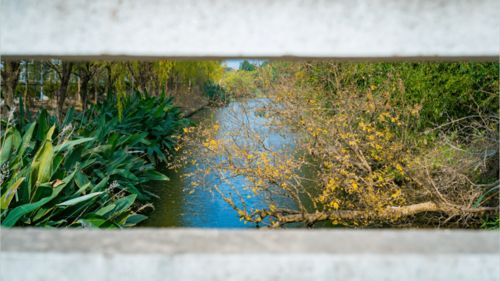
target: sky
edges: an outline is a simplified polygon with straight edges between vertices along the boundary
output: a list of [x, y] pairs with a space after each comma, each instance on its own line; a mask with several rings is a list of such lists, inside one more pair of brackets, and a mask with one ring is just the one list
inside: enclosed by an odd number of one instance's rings
[[[223, 65], [225, 65], [230, 68], [234, 69], [238, 69], [240, 65], [245, 59], [229, 59], [231, 60], [227, 60], [223, 61]], [[250, 63], [258, 65], [262, 64], [264, 61], [265, 60], [253, 59], [247, 59]]]

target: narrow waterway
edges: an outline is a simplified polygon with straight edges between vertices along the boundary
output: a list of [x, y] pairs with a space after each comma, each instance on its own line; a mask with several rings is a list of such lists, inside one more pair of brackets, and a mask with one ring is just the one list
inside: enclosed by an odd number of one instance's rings
[[[216, 193], [212, 192], [208, 189], [197, 188], [195, 192], [191, 189], [191, 179], [182, 176], [188, 173], [200, 173], [200, 167], [193, 165], [191, 161], [187, 161], [177, 171], [169, 170], [162, 171], [171, 179], [166, 182], [158, 182], [151, 187], [151, 191], [160, 196], [154, 203], [155, 209], [143, 225], [153, 227], [200, 227], [233, 228], [256, 227], [256, 225], [242, 222], [235, 211]], [[281, 130], [279, 132], [271, 129], [268, 121], [259, 110], [267, 105], [268, 99], [251, 99], [243, 101], [231, 102], [226, 107], [202, 110], [192, 117], [195, 123], [206, 122], [210, 125], [216, 122], [220, 125], [218, 136], [225, 137], [230, 134], [238, 142], [242, 143], [254, 141], [247, 136], [248, 129], [252, 132], [264, 136], [263, 140], [266, 147], [274, 151], [278, 151], [285, 148], [289, 149], [294, 146], [294, 137], [292, 133]], [[266, 206], [264, 199], [257, 196], [249, 199], [245, 202], [249, 208], [261, 208]], [[241, 187], [242, 196], [246, 196], [244, 188], [247, 183], [244, 178], [235, 177], [231, 179], [231, 185]], [[208, 181], [204, 184], [221, 184], [217, 174], [211, 174], [206, 177]], [[188, 153], [195, 161], [204, 156], [194, 148], [190, 148], [195, 150]], [[281, 206], [290, 206], [291, 203], [282, 198], [277, 203]], [[245, 132], [241, 127], [246, 127]], [[223, 183], [221, 189], [225, 189]]]

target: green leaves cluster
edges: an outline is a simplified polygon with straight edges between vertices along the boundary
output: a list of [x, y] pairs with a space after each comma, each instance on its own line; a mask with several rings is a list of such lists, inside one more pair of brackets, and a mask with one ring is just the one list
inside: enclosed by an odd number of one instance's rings
[[249, 60], [245, 60], [240, 64], [239, 69], [239, 70], [248, 71], [254, 71], [256, 70], [256, 66], [248, 61]]
[[325, 61], [305, 64], [301, 70], [303, 81], [333, 94], [338, 90], [352, 85], [356, 91], [363, 92], [370, 89], [376, 94], [391, 93], [392, 106], [417, 106], [421, 107], [417, 129], [424, 129], [454, 119], [476, 114], [479, 109], [487, 114], [498, 114], [499, 96], [499, 84], [498, 79], [499, 63], [482, 63], [472, 62], [450, 63], [339, 63]]
[[229, 102], [229, 96], [225, 89], [220, 85], [212, 81], [207, 81], [209, 82], [206, 82], [203, 89], [204, 93], [208, 98], [211, 104], [225, 104]]
[[155, 170], [156, 163], [168, 161], [168, 156], [176, 141], [175, 136], [186, 123], [170, 99], [163, 97], [141, 97], [137, 95], [127, 98], [124, 103], [125, 112], [120, 122], [117, 116], [116, 101], [112, 98], [90, 109], [83, 115], [70, 110], [62, 124], [58, 124], [54, 117], [43, 111], [38, 115], [37, 119], [22, 126], [22, 122], [2, 124], [6, 129], [1, 138], [0, 155], [0, 183], [1, 205], [0, 216], [2, 225], [7, 227], [24, 225], [53, 227], [72, 226], [97, 227], [119, 227], [132, 226], [147, 218], [138, 212], [139, 207], [152, 196], [144, 187], [148, 181], [169, 179]]

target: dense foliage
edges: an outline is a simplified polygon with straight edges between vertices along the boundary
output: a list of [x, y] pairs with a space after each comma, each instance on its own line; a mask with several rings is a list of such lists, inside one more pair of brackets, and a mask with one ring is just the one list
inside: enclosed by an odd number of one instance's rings
[[212, 105], [221, 105], [226, 104], [229, 100], [229, 96], [225, 89], [220, 85], [212, 81], [209, 81], [205, 83], [204, 88], [203, 90], [205, 95], [208, 97], [209, 101]]
[[[44, 86], [57, 98], [57, 118], [41, 110], [35, 119], [30, 119], [29, 92], [37, 86], [25, 84], [24, 95], [18, 87], [16, 106], [14, 99], [21, 63], [10, 61], [2, 71], [5, 83], [2, 93], [9, 108], [18, 108], [16, 115], [3, 122], [0, 153], [1, 191], [1, 219], [3, 225], [120, 227], [133, 225], [145, 219], [143, 211], [152, 195], [144, 188], [148, 181], [168, 179], [154, 168], [160, 163], [167, 163], [174, 167], [171, 151], [181, 149], [180, 140], [197, 149], [181, 151], [202, 151], [195, 164], [203, 172], [190, 174], [194, 188], [203, 187], [204, 177], [215, 175], [227, 185], [206, 187], [222, 196], [244, 221], [278, 226], [297, 222], [309, 225], [324, 221], [337, 225], [356, 226], [410, 225], [498, 228], [499, 160], [499, 92], [499, 63], [341, 63], [329, 61], [303, 62], [267, 62], [258, 66], [245, 61], [238, 70], [229, 70], [223, 73], [219, 62], [160, 61], [154, 62], [97, 62], [75, 63], [50, 61], [49, 68], [54, 74]], [[258, 97], [262, 103], [256, 114], [267, 121], [253, 129], [247, 116], [253, 109], [234, 114], [233, 129], [222, 132], [218, 123], [186, 129], [186, 121], [165, 93], [174, 98], [193, 101], [187, 108], [200, 104], [225, 105], [230, 101]], [[272, 151], [270, 144], [275, 136], [267, 135], [277, 131], [292, 135], [294, 140], [279, 151]], [[79, 93], [82, 113], [71, 110], [62, 115], [66, 92]], [[258, 207], [248, 207], [253, 197], [265, 198]], [[231, 185], [229, 179], [243, 179], [246, 185]], [[180, 161], [194, 161], [185, 155], [175, 158]], [[92, 102], [84, 96], [91, 92], [95, 93]], [[192, 93], [204, 93], [206, 97], [194, 98]]]
[[390, 94], [392, 105], [401, 107], [414, 106], [419, 106], [419, 120], [413, 124], [421, 128], [432, 126], [445, 122], [451, 119], [463, 117], [474, 114], [479, 110], [485, 113], [498, 114], [499, 99], [498, 92], [498, 83], [499, 63], [383, 63], [361, 64], [321, 62], [312, 64], [305, 64], [298, 73], [303, 77], [302, 81], [330, 93], [334, 93], [347, 85], [354, 85], [358, 91], [371, 91], [379, 93], [385, 92]]
[[[23, 107], [26, 112], [37, 111], [41, 102], [46, 109], [57, 111], [59, 119], [63, 118], [66, 108], [73, 106], [78, 109], [86, 110], [89, 104], [105, 100], [108, 95], [116, 96], [118, 112], [121, 116], [123, 107], [122, 100], [130, 93], [136, 91], [144, 92], [158, 96], [163, 92], [171, 96], [194, 95], [200, 95], [205, 84], [210, 81], [217, 81], [222, 77], [223, 69], [219, 61], [175, 61], [171, 60], [114, 62], [99, 61], [73, 62], [51, 59], [40, 61], [27, 60], [15, 61], [1, 61], [0, 66], [2, 78], [0, 97], [3, 101], [3, 105], [10, 109], [17, 107], [13, 101], [21, 97], [25, 100]], [[181, 98], [175, 102], [182, 102]]]
[[249, 60], [245, 60], [240, 64], [239, 69], [239, 70], [248, 71], [254, 71], [256, 70], [256, 66], [248, 61]]
[[146, 183], [153, 180], [168, 180], [167, 177], [156, 171], [156, 162], [166, 162], [175, 144], [175, 136], [187, 122], [181, 118], [179, 109], [172, 105], [172, 100], [163, 96], [155, 97], [142, 97], [137, 94], [123, 100], [125, 110], [122, 119], [118, 119], [115, 98], [109, 98], [104, 102], [92, 107], [83, 114], [69, 110], [64, 121], [60, 123], [43, 109], [34, 120], [26, 120], [22, 115], [12, 116], [1, 126], [6, 132], [2, 134], [0, 155], [1, 177], [1, 220], [3, 226], [25, 225], [58, 227], [63, 226], [108, 227], [120, 227], [136, 225], [147, 217], [139, 213], [151, 195], [144, 188]]
[[[226, 178], [242, 178], [249, 183], [245, 188], [253, 192], [249, 197], [260, 196], [268, 199], [266, 207], [248, 208], [238, 186], [220, 188], [211, 186], [245, 221], [275, 225], [301, 222], [310, 225], [322, 221], [328, 221], [336, 225], [428, 225], [454, 227], [498, 227], [499, 159], [498, 143], [499, 105], [498, 63], [372, 63], [356, 64], [325, 61], [309, 63], [273, 62], [259, 68], [254, 79], [268, 100], [260, 113], [269, 120], [267, 126], [279, 131], [293, 130], [296, 142], [283, 152], [269, 150], [270, 136], [254, 130], [243, 122], [235, 126], [249, 140], [242, 142], [230, 132], [222, 136], [218, 124], [193, 131], [203, 139], [194, 139], [194, 145], [204, 148], [204, 163], [198, 164], [207, 171], [193, 177], [220, 173]], [[232, 80], [239, 81], [252, 71], [235, 71]], [[280, 204], [272, 196], [293, 200], [294, 206]], [[304, 169], [311, 172], [307, 175], [300, 173]]]
[[258, 92], [256, 80], [257, 80], [257, 72], [255, 71], [239, 70], [227, 72], [222, 78], [220, 83], [223, 88], [229, 93], [231, 97], [235, 98], [250, 97], [254, 97]]

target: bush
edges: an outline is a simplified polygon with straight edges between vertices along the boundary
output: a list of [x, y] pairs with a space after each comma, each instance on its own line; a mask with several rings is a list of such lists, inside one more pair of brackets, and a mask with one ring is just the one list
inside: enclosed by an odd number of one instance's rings
[[246, 60], [245, 60], [240, 64], [239, 69], [239, 70], [248, 71], [254, 71], [256, 70], [256, 66], [248, 61]]
[[179, 110], [173, 106], [171, 100], [164, 97], [151, 97], [143, 99], [138, 96], [132, 96], [124, 102], [126, 110], [122, 120], [118, 120], [114, 99], [108, 99], [105, 103], [94, 106], [84, 115], [75, 113], [71, 108], [62, 124], [58, 124], [55, 117], [51, 116], [45, 111], [41, 111], [36, 119], [23, 126], [22, 122], [4, 121], [6, 130], [1, 139], [0, 157], [1, 175], [1, 217], [3, 226], [25, 225], [58, 227], [65, 226], [103, 227], [119, 227], [132, 226], [147, 218], [139, 213], [143, 204], [149, 199], [150, 195], [144, 188], [144, 184], [153, 180], [168, 180], [167, 177], [156, 171], [154, 163], [168, 161], [168, 153], [174, 148], [175, 136], [186, 122], [180, 115]]
[[498, 81], [499, 63], [369, 63], [361, 64], [322, 62], [307, 64], [303, 67], [303, 81], [332, 93], [346, 86], [354, 86], [359, 91], [365, 91], [370, 90], [375, 94], [391, 93], [391, 102], [393, 106], [415, 106], [420, 107], [420, 118], [416, 125], [418, 129], [423, 129], [454, 119], [476, 114], [479, 108], [485, 114], [497, 114], [499, 107], [499, 85]]
[[229, 100], [228, 101], [229, 98], [224, 88], [220, 85], [212, 81], [207, 81], [204, 85], [203, 91], [207, 97], [208, 97], [211, 104], [226, 104]]

